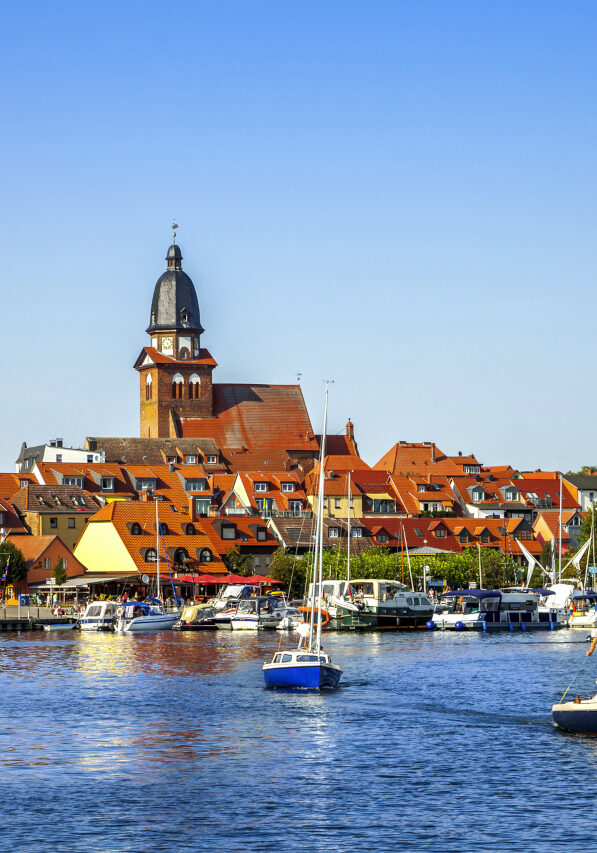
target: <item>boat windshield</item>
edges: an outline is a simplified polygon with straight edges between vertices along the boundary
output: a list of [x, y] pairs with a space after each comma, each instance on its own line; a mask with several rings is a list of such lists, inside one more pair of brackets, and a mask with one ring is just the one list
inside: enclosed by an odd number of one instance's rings
[[296, 660], [304, 662], [316, 662], [319, 660], [324, 660], [324, 658], [320, 658], [314, 654], [302, 654], [297, 656]]
[[100, 616], [102, 611], [102, 605], [94, 605], [88, 607], [85, 615], [89, 617], [93, 617]]

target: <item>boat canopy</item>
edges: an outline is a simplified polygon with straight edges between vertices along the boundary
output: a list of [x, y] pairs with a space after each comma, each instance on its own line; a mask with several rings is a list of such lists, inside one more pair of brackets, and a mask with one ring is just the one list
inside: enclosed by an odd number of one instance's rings
[[531, 588], [525, 589], [520, 591], [527, 592], [531, 592], [543, 596], [554, 595], [556, 594], [554, 590], [545, 588]]
[[496, 590], [464, 589], [466, 590], [452, 590], [442, 594], [439, 599], [450, 597], [471, 597], [481, 599], [497, 597], [501, 597], [501, 591]]
[[597, 592], [584, 592], [578, 591], [573, 594], [573, 600], [582, 600], [597, 601]]

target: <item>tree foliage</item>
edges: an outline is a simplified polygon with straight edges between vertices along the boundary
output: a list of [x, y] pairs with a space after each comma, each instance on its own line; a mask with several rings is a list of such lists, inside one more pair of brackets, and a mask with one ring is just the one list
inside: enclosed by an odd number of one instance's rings
[[6, 583], [13, 583], [21, 581], [25, 579], [27, 574], [27, 569], [26, 562], [21, 551], [15, 545], [6, 541], [0, 545], [0, 574], [3, 574], [8, 563], [8, 573]]
[[67, 576], [67, 572], [63, 564], [62, 558], [59, 557], [56, 563], [53, 568], [53, 576], [55, 580], [57, 585], [61, 585], [66, 582]]
[[238, 544], [228, 551], [223, 557], [223, 561], [229, 572], [247, 577], [253, 574], [253, 557], [249, 554], [242, 555]]

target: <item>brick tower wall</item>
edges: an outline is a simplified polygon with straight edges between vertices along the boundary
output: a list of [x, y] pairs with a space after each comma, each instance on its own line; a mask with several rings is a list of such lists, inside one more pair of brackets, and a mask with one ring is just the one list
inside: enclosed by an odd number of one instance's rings
[[[162, 364], [140, 369], [140, 437], [170, 437], [170, 410], [174, 411], [180, 418], [213, 418], [212, 366], [191, 364], [183, 361], [165, 365]], [[200, 395], [198, 399], [191, 399], [189, 381], [192, 374], [197, 374], [200, 379]], [[177, 373], [183, 376], [182, 398], [174, 399], [172, 395], [173, 378]], [[148, 371], [152, 378], [152, 400], [146, 400], [146, 382]]]

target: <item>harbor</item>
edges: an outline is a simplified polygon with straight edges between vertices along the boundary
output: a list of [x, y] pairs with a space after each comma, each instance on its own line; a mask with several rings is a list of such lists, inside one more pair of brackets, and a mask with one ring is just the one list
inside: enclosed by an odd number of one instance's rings
[[[510, 846], [561, 851], [586, 843], [594, 804], [586, 770], [597, 761], [597, 740], [563, 734], [553, 727], [550, 710], [588, 647], [583, 633], [567, 631], [535, 633], [427, 632], [329, 633], [322, 644], [345, 669], [340, 688], [332, 693], [275, 693], [264, 689], [260, 666], [278, 649], [279, 637], [273, 632], [214, 631], [202, 633], [170, 632], [134, 636], [86, 632], [5, 634], [0, 639], [5, 705], [12, 708], [10, 721], [0, 729], [5, 785], [11, 789], [12, 843], [53, 852], [60, 837], [70, 850], [122, 849], [122, 826], [126, 826], [126, 850], [145, 849], [149, 832], [152, 850], [296, 850], [307, 838], [310, 851], [353, 850], [358, 848], [461, 851], [465, 849], [505, 850]], [[595, 664], [590, 658], [574, 691], [594, 691]], [[576, 804], [572, 812], [562, 806], [567, 800]]]

